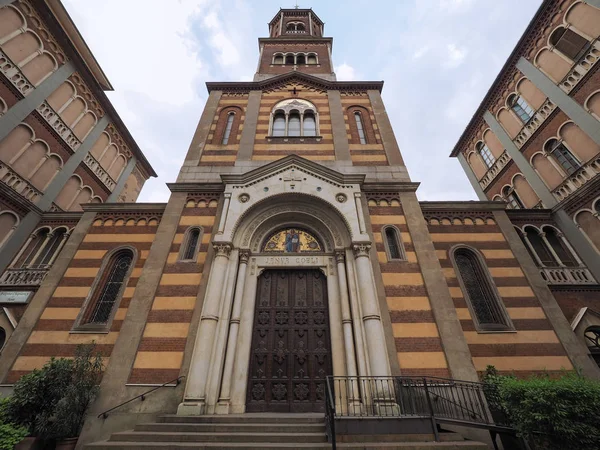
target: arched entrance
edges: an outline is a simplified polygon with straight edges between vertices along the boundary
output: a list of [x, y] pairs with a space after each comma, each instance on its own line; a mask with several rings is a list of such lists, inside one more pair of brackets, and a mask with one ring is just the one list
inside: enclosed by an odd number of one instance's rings
[[254, 322], [248, 380], [246, 412], [323, 412], [324, 405], [326, 376], [332, 374], [327, 288], [325, 276], [319, 269], [268, 269], [259, 276]]

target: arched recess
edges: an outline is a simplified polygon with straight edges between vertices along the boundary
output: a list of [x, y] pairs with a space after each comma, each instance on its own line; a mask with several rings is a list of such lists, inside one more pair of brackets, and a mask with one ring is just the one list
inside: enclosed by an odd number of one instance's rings
[[2, 28], [0, 32], [0, 42], [8, 41], [10, 37], [20, 33], [20, 29], [25, 28], [26, 26], [26, 21], [20, 11], [11, 5], [8, 5], [0, 9], [0, 24], [2, 24]]
[[482, 138], [484, 142], [490, 150], [496, 159], [497, 159], [503, 154], [504, 150], [503, 146], [495, 134], [490, 130], [492, 129], [488, 129], [483, 132]]
[[[224, 108], [220, 111], [213, 137], [212, 142], [213, 145], [230, 145], [238, 143], [238, 135], [241, 122], [241, 118], [243, 114], [243, 109], [238, 106], [230, 106]], [[224, 142], [224, 138], [227, 134], [226, 142]], [[231, 116], [233, 120], [229, 120]]]
[[600, 145], [596, 144], [590, 137], [573, 122], [567, 122], [559, 128], [558, 133], [559, 138], [563, 139], [570, 150], [574, 152], [580, 161], [584, 163], [597, 156], [600, 151]]
[[591, 6], [582, 2], [575, 2], [567, 11], [564, 18], [565, 23], [571, 25], [584, 34], [589, 38], [594, 39], [600, 37], [600, 9]]
[[487, 171], [487, 169], [482, 161], [480, 156], [474, 151], [468, 154], [468, 161], [474, 172], [477, 178], [480, 179], [484, 176]]
[[518, 120], [507, 108], [504, 107], [500, 109], [497, 115], [497, 118], [499, 122], [503, 127], [511, 138], [512, 140], [516, 137], [523, 127], [523, 123]]
[[564, 177], [556, 168], [552, 163], [549, 158], [539, 151], [531, 159], [531, 164], [551, 191], [563, 182]]
[[575, 221], [591, 243], [595, 246], [596, 250], [600, 253], [600, 220], [599, 216], [600, 212], [600, 201], [596, 200], [596, 211], [586, 210], [579, 211], [574, 217]]
[[96, 124], [97, 120], [96, 115], [90, 111], [86, 111], [81, 118], [77, 118], [75, 125], [71, 126], [74, 133], [80, 140], [84, 140], [85, 138]]
[[0, 247], [2, 247], [7, 240], [14, 231], [18, 226], [20, 222], [20, 219], [18, 215], [12, 211], [4, 210], [0, 212]]
[[109, 174], [113, 180], [118, 180], [119, 176], [127, 163], [127, 161], [124, 155], [120, 154], [116, 157], [116, 158], [108, 171]]
[[[374, 129], [368, 109], [362, 106], [357, 105], [353, 105], [346, 108], [352, 142], [352, 143], [357, 144], [363, 143], [368, 144], [377, 144]], [[361, 133], [359, 127], [362, 126], [362, 133]], [[361, 134], [363, 139], [361, 141]]]
[[33, 59], [21, 68], [24, 75], [36, 86], [40, 84], [52, 73], [57, 70], [58, 64], [53, 55], [44, 50]]
[[82, 185], [82, 182], [78, 175], [74, 175], [69, 178], [56, 198], [55, 202], [60, 208], [64, 210], [68, 210], [79, 190]]
[[104, 151], [99, 161], [100, 165], [106, 170], [108, 169], [119, 153], [117, 148], [115, 144], [110, 144]]
[[20, 175], [28, 180], [32, 172], [32, 171], [41, 165], [50, 151], [49, 146], [44, 141], [36, 140], [12, 163], [12, 168]]
[[516, 90], [527, 102], [530, 105], [536, 110], [540, 108], [546, 100], [546, 96], [527, 78], [523, 78], [517, 83]]
[[69, 104], [60, 114], [63, 121], [70, 127], [74, 124], [77, 119], [87, 110], [87, 104], [84, 99], [80, 96], [76, 96]]
[[0, 142], [0, 160], [11, 165], [11, 161], [15, 161], [26, 148], [32, 143], [35, 138], [35, 134], [32, 128], [28, 125], [24, 123], [21, 123], [11, 130], [9, 134]]
[[93, 196], [94, 196], [93, 192], [91, 188], [85, 185], [77, 195], [73, 201], [69, 208], [70, 211], [81, 211], [83, 210], [81, 205], [89, 203]]
[[77, 92], [75, 86], [71, 82], [67, 80], [56, 89], [50, 95], [47, 99], [48, 104], [58, 113], [60, 114], [70, 101], [75, 97]]
[[526, 208], [532, 208], [538, 204], [540, 199], [539, 198], [522, 174], [518, 174], [513, 177], [512, 182], [514, 188], [523, 202]]
[[99, 162], [104, 153], [107, 149], [111, 142], [110, 136], [106, 132], [102, 132], [99, 137], [93, 145], [90, 151], [91, 155]]
[[585, 108], [594, 116], [600, 121], [600, 90], [591, 94], [587, 99], [584, 104]]
[[560, 83], [570, 70], [572, 65], [572, 64], [556, 53], [551, 51], [546, 47], [539, 51], [534, 59], [534, 64], [550, 78], [556, 83]]

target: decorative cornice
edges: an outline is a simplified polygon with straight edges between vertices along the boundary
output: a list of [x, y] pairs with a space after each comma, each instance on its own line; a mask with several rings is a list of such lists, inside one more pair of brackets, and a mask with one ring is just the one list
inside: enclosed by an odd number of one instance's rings
[[451, 211], [475, 213], [479, 211], [500, 211], [506, 209], [506, 203], [497, 201], [457, 201], [453, 202], [445, 201], [421, 201], [419, 203], [423, 212], [438, 211]]
[[565, 210], [567, 213], [572, 214], [582, 207], [597, 196], [600, 189], [600, 176], [597, 175], [590, 181], [571, 194], [552, 209], [553, 213], [559, 210]]
[[367, 182], [362, 185], [362, 191], [367, 193], [388, 192], [415, 192], [421, 184], [418, 182]]
[[220, 183], [195, 183], [191, 182], [187, 183], [167, 183], [167, 187], [169, 188], [171, 192], [201, 193], [220, 193], [225, 190], [225, 186]]
[[80, 212], [47, 212], [42, 215], [41, 221], [78, 221], [84, 213]]
[[287, 8], [280, 8], [280, 9], [271, 20], [268, 24], [271, 25], [278, 19], [280, 18], [281, 13], [288, 16], [303, 16], [307, 15], [311, 13], [314, 21], [319, 25], [323, 25], [325, 23], [313, 12], [312, 8], [304, 9], [300, 8], [296, 9], [296, 8], [291, 9]]
[[225, 92], [236, 91], [265, 90], [274, 88], [291, 81], [299, 80], [318, 88], [326, 90], [377, 90], [381, 93], [384, 83], [383, 81], [328, 81], [318, 77], [300, 72], [290, 72], [279, 75], [261, 81], [253, 82], [206, 82], [208, 93], [214, 90], [227, 91]]
[[506, 209], [507, 214], [511, 222], [518, 221], [538, 221], [553, 222], [552, 211], [549, 209]]
[[121, 212], [163, 212], [166, 207], [167, 203], [91, 203], [82, 205], [84, 212], [112, 212], [116, 211]]
[[40, 210], [37, 206], [5, 184], [0, 181], [0, 197], [4, 202], [8, 204], [24, 216], [30, 211], [32, 211], [39, 215], [45, 214], [41, 209]]

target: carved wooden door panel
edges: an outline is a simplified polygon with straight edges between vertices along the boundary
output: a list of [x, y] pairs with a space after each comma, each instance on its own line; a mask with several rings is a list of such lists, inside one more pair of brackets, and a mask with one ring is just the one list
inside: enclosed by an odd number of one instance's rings
[[318, 270], [266, 270], [259, 278], [257, 294], [247, 395], [247, 412], [324, 412], [325, 383], [326, 376], [332, 374], [326, 277]]

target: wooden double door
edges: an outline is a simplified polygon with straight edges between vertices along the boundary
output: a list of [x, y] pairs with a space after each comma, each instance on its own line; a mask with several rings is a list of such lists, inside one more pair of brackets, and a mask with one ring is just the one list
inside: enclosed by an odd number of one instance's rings
[[249, 368], [246, 412], [323, 412], [326, 387], [326, 376], [332, 374], [326, 276], [317, 269], [304, 270], [266, 270], [259, 277], [255, 310], [251, 357]]

